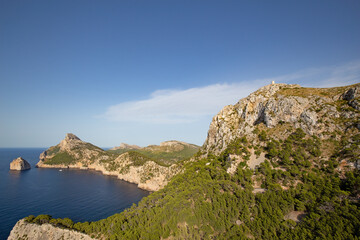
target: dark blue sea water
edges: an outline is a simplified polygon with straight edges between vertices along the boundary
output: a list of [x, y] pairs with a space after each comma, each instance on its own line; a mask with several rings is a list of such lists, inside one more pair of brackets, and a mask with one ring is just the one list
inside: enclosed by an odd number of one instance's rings
[[[145, 196], [149, 194], [148, 192], [137, 188], [135, 184], [128, 183], [111, 176], [104, 176], [99, 172], [88, 170], [79, 170], [65, 169], [61, 171], [57, 169], [45, 169], [35, 168], [36, 162], [37, 164], [40, 153], [46, 149], [33, 148], [22, 149], [0, 149], [0, 239], [6, 239], [15, 223], [20, 219], [29, 215], [48, 214], [57, 218], [61, 218], [68, 217], [75, 221], [93, 221], [105, 218], [114, 214], [120, 212], [141, 200]], [[31, 164], [32, 170], [18, 172], [9, 170], [9, 165], [11, 161], [20, 156]]]

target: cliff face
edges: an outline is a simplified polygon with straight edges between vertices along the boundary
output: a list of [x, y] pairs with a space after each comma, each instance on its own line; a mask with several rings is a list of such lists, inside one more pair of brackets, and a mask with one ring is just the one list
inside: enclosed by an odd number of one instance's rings
[[283, 130], [277, 138], [281, 139], [287, 137], [291, 128], [300, 128], [310, 135], [314, 135], [322, 139], [326, 139], [334, 137], [332, 133], [350, 131], [354, 128], [360, 128], [359, 113], [356, 111], [348, 111], [348, 108], [360, 109], [359, 92], [360, 84], [345, 87], [329, 88], [303, 88], [298, 85], [278, 84], [271, 84], [261, 88], [247, 97], [242, 99], [234, 105], [229, 105], [223, 108], [213, 119], [210, 125], [207, 138], [203, 146], [207, 153], [212, 152], [219, 154], [235, 139], [244, 136], [250, 139], [255, 139], [257, 133], [255, 129], [268, 128], [273, 128], [283, 126]]
[[20, 157], [18, 158], [13, 160], [10, 164], [10, 170], [16, 170], [18, 171], [27, 170], [31, 168], [30, 164], [24, 159]]
[[94, 239], [89, 236], [85, 234], [70, 230], [66, 229], [62, 229], [57, 227], [55, 227], [49, 224], [44, 224], [40, 225], [31, 223], [27, 223], [24, 219], [18, 221], [12, 230], [7, 240], [31, 239], [44, 240], [71, 240], [76, 239], [89, 240]]
[[61, 141], [58, 145], [51, 147], [40, 155], [40, 160], [37, 164], [37, 167], [44, 168], [68, 168], [91, 169], [103, 172], [103, 174], [116, 176], [120, 179], [137, 184], [139, 188], [151, 191], [156, 191], [164, 187], [172, 177], [180, 171], [181, 167], [177, 164], [163, 165], [139, 153], [133, 152], [128, 152], [120, 154], [105, 151], [89, 143], [84, 142], [74, 135], [72, 134], [67, 134], [64, 140]]

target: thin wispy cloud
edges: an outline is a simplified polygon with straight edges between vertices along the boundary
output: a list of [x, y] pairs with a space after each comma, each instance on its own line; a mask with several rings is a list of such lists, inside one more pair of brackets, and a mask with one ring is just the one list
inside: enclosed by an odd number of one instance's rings
[[239, 97], [249, 92], [249, 89], [255, 89], [251, 85], [241, 84], [228, 84], [216, 84], [203, 87], [186, 89], [187, 90], [162, 90], [152, 93], [149, 99], [136, 101], [125, 102], [109, 107], [105, 115], [107, 119], [114, 121], [132, 121], [139, 122], [162, 123], [180, 123], [197, 121], [200, 117], [211, 115], [219, 111], [224, 105], [233, 103], [237, 101]]
[[356, 61], [340, 66], [338, 66], [325, 68], [324, 72], [329, 72], [329, 76], [325, 77], [325, 79], [323, 79], [319, 85], [319, 87], [343, 86], [353, 84], [359, 82], [360, 82], [360, 61]]
[[308, 69], [291, 74], [277, 77], [237, 83], [223, 83], [200, 87], [181, 90], [174, 90], [168, 89], [155, 91], [150, 95], [148, 99], [136, 101], [130, 101], [111, 106], [107, 110], [103, 116], [110, 121], [151, 123], [162, 124], [169, 124], [188, 123], [198, 121], [202, 118], [215, 115], [218, 111], [226, 105], [234, 104], [240, 99], [246, 96], [260, 87], [268, 84], [272, 81], [287, 83], [298, 83], [305, 86], [320, 87], [328, 87], [352, 84], [358, 82], [360, 78], [360, 61], [346, 64], [341, 66], [312, 69]]

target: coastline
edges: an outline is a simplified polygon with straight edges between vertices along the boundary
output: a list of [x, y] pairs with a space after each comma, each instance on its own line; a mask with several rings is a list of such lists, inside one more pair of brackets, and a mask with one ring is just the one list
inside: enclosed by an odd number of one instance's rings
[[[142, 179], [139, 172], [142, 172], [144, 167], [151, 167], [156, 163], [150, 162], [147, 163], [143, 166], [136, 167], [132, 166], [129, 169], [129, 173], [122, 174], [117, 171], [110, 171], [106, 170], [104, 166], [97, 164], [91, 164], [87, 166], [84, 166], [80, 163], [72, 165], [64, 165], [60, 164], [52, 165], [46, 164], [41, 161], [35, 166], [38, 168], [43, 168], [66, 169], [92, 170], [100, 172], [104, 175], [110, 176], [114, 176], [121, 180], [131, 183], [136, 184], [138, 188], [151, 192], [157, 191], [161, 189], [166, 186], [169, 181], [164, 175], [160, 175], [156, 178], [148, 179], [144, 182], [141, 181]], [[172, 170], [172, 166], [168, 167], [161, 167], [165, 170]], [[176, 171], [175, 176], [180, 171]]]

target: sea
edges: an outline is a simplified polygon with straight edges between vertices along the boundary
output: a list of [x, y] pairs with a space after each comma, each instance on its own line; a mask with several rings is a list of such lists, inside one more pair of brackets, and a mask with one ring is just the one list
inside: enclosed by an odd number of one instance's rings
[[[0, 148], [0, 240], [7, 239], [12, 228], [18, 220], [30, 215], [48, 214], [55, 218], [70, 218], [75, 222], [94, 221], [99, 220], [120, 212], [129, 207], [134, 203], [138, 203], [141, 199], [150, 193], [140, 189], [134, 184], [120, 180], [113, 176], [106, 176], [94, 170], [58, 169], [49, 169], [35, 168], [36, 163], [39, 161], [39, 156], [46, 148]], [[10, 162], [17, 157], [21, 157], [28, 161], [32, 168], [25, 171], [9, 171]]]

